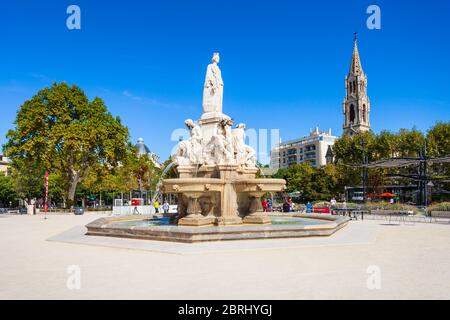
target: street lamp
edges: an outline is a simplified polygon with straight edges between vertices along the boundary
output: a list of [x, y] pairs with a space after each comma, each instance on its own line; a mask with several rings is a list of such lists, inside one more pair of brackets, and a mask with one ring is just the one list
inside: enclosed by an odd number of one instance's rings
[[428, 202], [428, 188], [430, 188], [430, 195], [431, 193], [431, 188], [434, 187], [434, 183], [433, 185], [432, 181], [429, 181], [426, 185], [424, 189], [425, 189], [424, 196], [425, 197], [424, 202], [425, 206], [425, 210], [427, 210]]

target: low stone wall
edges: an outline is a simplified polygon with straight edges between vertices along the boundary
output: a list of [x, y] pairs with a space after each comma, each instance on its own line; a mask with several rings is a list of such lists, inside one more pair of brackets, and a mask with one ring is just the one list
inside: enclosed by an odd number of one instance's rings
[[449, 218], [450, 220], [450, 211], [432, 211], [431, 214], [432, 217], [439, 218]]
[[96, 236], [104, 236], [152, 240], [193, 243], [200, 242], [238, 240], [263, 239], [288, 238], [296, 238], [316, 236], [330, 236], [347, 225], [349, 219], [345, 217], [317, 215], [299, 215], [308, 219], [316, 219], [327, 220], [329, 223], [306, 225], [238, 225], [230, 227], [189, 227], [185, 226], [181, 227], [172, 225], [150, 226], [132, 226], [134, 227], [111, 225], [115, 222], [134, 220], [143, 220], [149, 217], [137, 216], [107, 217], [98, 219], [86, 225], [88, 231], [85, 235]]
[[155, 210], [153, 206], [146, 205], [148, 206], [114, 206], [113, 209], [112, 213], [115, 215], [131, 215], [135, 214], [142, 215], [147, 215], [154, 214]]

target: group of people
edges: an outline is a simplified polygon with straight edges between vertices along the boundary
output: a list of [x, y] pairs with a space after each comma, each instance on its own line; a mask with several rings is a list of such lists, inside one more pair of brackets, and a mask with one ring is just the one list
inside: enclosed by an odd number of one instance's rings
[[283, 212], [294, 212], [295, 210], [295, 205], [293, 201], [289, 198], [287, 200], [286, 198], [283, 204]]
[[[168, 202], [166, 201], [165, 201], [162, 206], [162, 209], [164, 214], [168, 214], [169, 212], [170, 206]], [[158, 200], [157, 199], [154, 203], [155, 213], [159, 213], [160, 209], [160, 204]]]
[[265, 200], [264, 198], [262, 201], [262, 205], [264, 213], [265, 212], [272, 212], [273, 208], [273, 203], [272, 199], [268, 198], [270, 199]]

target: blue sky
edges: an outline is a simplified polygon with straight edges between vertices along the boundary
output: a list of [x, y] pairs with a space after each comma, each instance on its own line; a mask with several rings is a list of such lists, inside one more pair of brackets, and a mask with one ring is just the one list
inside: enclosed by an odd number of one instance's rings
[[[221, 68], [225, 83], [224, 112], [239, 122], [246, 122], [248, 128], [280, 129], [282, 139], [287, 140], [308, 134], [310, 129], [318, 125], [324, 130], [330, 128], [339, 136], [342, 131], [342, 103], [344, 95], [344, 77], [348, 72], [352, 50], [353, 32], [359, 32], [359, 48], [364, 69], [368, 76], [368, 92], [371, 99], [371, 123], [374, 131], [416, 127], [424, 131], [439, 120], [450, 121], [450, 2], [445, 0], [419, 1], [300, 1], [296, 0], [258, 1], [205, 1], [201, 0], [143, 1], [70, 0], [46, 1], [23, 0], [3, 2], [0, 14], [0, 30], [2, 41], [0, 53], [0, 144], [4, 144], [6, 131], [11, 128], [18, 107], [38, 90], [57, 80], [79, 85], [92, 98], [96, 96], [103, 98], [112, 113], [121, 117], [130, 130], [133, 141], [142, 136], [149, 147], [165, 160], [176, 142], [170, 142], [172, 130], [182, 127], [185, 118], [200, 118], [202, 89], [206, 67], [214, 50], [221, 53]], [[81, 30], [69, 31], [66, 26], [66, 9], [71, 3], [81, 7]], [[374, 3], [381, 8], [382, 30], [368, 30], [366, 8]]]

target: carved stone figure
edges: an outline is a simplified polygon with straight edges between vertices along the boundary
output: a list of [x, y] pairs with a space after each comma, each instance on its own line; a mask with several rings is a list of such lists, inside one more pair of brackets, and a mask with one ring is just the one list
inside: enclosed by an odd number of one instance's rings
[[191, 163], [196, 165], [199, 164], [203, 164], [203, 148], [202, 144], [203, 136], [201, 127], [193, 122], [193, 121], [189, 119], [189, 125], [192, 129], [191, 130], [191, 139], [190, 137], [191, 145], [191, 152], [190, 159]]
[[249, 146], [245, 144], [245, 137], [246, 139], [245, 128], [246, 128], [245, 124], [241, 123], [241, 124], [237, 125], [236, 129], [234, 129], [232, 133], [233, 139], [233, 147], [235, 154], [237, 164], [243, 166], [252, 167], [256, 167], [256, 153], [254, 149]]
[[187, 140], [179, 142], [175, 156], [174, 162], [179, 166], [189, 166], [190, 164], [191, 144], [189, 140]]
[[232, 162], [234, 159], [234, 154], [233, 141], [232, 130], [233, 120], [225, 118], [220, 122], [220, 126], [221, 132], [223, 139], [226, 152], [226, 156], [227, 162], [228, 163]]
[[232, 164], [235, 162], [233, 145], [233, 141], [231, 127], [233, 123], [231, 119], [225, 118], [219, 122], [218, 127], [217, 133], [212, 137], [211, 142], [210, 150], [212, 150], [213, 159], [215, 164]]
[[201, 127], [195, 124], [192, 119], [186, 119], [185, 124], [190, 131], [190, 136], [189, 140], [179, 142], [175, 160], [178, 165], [183, 166], [195, 165], [199, 164], [203, 164], [203, 159], [202, 132]]
[[223, 91], [224, 85], [221, 74], [221, 71], [218, 65], [220, 60], [219, 53], [214, 53], [212, 60], [212, 63], [208, 65], [206, 75], [204, 87], [203, 98], [203, 113], [215, 112], [222, 113]]

